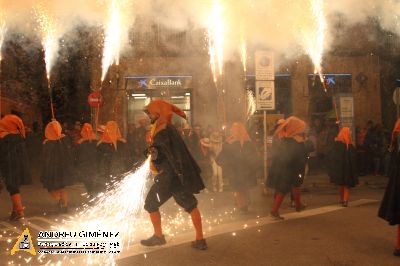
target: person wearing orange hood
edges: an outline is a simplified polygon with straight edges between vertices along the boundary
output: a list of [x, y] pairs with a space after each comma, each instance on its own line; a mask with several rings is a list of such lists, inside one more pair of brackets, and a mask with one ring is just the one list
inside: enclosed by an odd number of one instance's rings
[[146, 240], [142, 240], [141, 244], [145, 246], [151, 246], [162, 245], [166, 243], [165, 238], [162, 232], [161, 221], [161, 217], [159, 209], [167, 200], [173, 197], [177, 204], [190, 214], [196, 233], [196, 240], [192, 242], [192, 247], [196, 249], [203, 250], [207, 249], [206, 241], [203, 236], [201, 216], [197, 207], [198, 201], [194, 195], [204, 189], [204, 184], [200, 175], [201, 170], [193, 158], [176, 128], [171, 123], [172, 117], [174, 113], [186, 119], [186, 115], [182, 110], [168, 102], [161, 100], [154, 100], [145, 107], [144, 111], [150, 119], [152, 124], [149, 138], [150, 144], [147, 151], [151, 158], [151, 166], [154, 176], [154, 183], [151, 187], [147, 195], [145, 202], [144, 209], [149, 212], [154, 231], [154, 235]]
[[343, 127], [336, 138], [335, 143], [331, 152], [329, 163], [329, 174], [331, 182], [339, 186], [340, 198], [340, 203], [343, 207], [347, 207], [349, 198], [350, 188], [351, 188], [358, 184], [358, 180], [356, 164], [356, 151], [353, 143], [350, 129], [347, 127]]
[[249, 136], [243, 123], [236, 122], [231, 125], [230, 135], [226, 140], [222, 147], [222, 150], [216, 160], [219, 165], [221, 165], [224, 175], [229, 181], [229, 183], [233, 190], [233, 194], [235, 205], [239, 210], [242, 215], [248, 213], [248, 207], [250, 199], [249, 189], [257, 184], [256, 173], [257, 162], [254, 157], [256, 149]]
[[111, 182], [113, 177], [117, 176], [125, 171], [123, 162], [121, 162], [124, 158], [123, 153], [124, 155], [125, 145], [126, 141], [122, 137], [118, 125], [115, 121], [108, 121], [105, 127], [104, 132], [101, 137], [97, 144], [97, 152], [98, 174], [97, 187], [96, 189], [101, 191], [106, 189], [107, 184]]
[[276, 136], [281, 139], [281, 142], [274, 161], [275, 166], [274, 177], [270, 185], [276, 190], [276, 194], [271, 212], [272, 217], [280, 220], [285, 218], [280, 216], [279, 211], [280, 206], [283, 201], [284, 197], [287, 193], [292, 192], [295, 202], [296, 211], [300, 211], [305, 208], [300, 199], [300, 187], [304, 179], [306, 160], [307, 162], [307, 153], [305, 145], [305, 135], [306, 123], [297, 117], [292, 116], [285, 120], [278, 128], [275, 133]]
[[400, 119], [398, 119], [396, 123], [392, 132], [392, 136], [391, 143], [389, 150], [391, 153], [391, 159], [389, 169], [389, 181], [382, 201], [379, 209], [378, 216], [383, 219], [387, 221], [391, 225], [397, 225], [397, 237], [395, 249], [393, 253], [394, 256], [400, 256]]
[[72, 184], [75, 178], [73, 170], [73, 162], [71, 142], [62, 132], [62, 128], [59, 122], [54, 120], [46, 125], [45, 132], [45, 139], [43, 143], [43, 166], [41, 180], [44, 186], [49, 192], [52, 198], [57, 201], [59, 211], [63, 213], [68, 212], [68, 196], [65, 187]]
[[77, 141], [76, 152], [76, 164], [80, 179], [84, 184], [88, 194], [93, 197], [95, 186], [95, 178], [97, 173], [96, 150], [97, 143], [95, 134], [92, 127], [90, 123], [84, 123], [80, 133], [81, 138]]
[[19, 187], [23, 185], [31, 183], [31, 177], [28, 154], [25, 142], [25, 128], [21, 119], [15, 115], [7, 115], [2, 119], [0, 121], [0, 151], [1, 149], [0, 166], [1, 176], [10, 195], [13, 208], [10, 216], [10, 220], [18, 220], [24, 217], [23, 207]]

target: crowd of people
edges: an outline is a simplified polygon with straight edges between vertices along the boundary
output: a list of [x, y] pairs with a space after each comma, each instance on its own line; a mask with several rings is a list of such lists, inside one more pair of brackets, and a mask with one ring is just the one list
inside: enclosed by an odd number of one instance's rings
[[[143, 161], [147, 156], [151, 156], [153, 174], [155, 182], [148, 193], [144, 207], [149, 213], [154, 229], [154, 236], [142, 241], [143, 245], [150, 246], [166, 244], [162, 233], [159, 207], [171, 197], [191, 215], [196, 233], [196, 240], [192, 246], [198, 249], [206, 249], [207, 245], [202, 235], [201, 218], [194, 195], [204, 189], [215, 192], [223, 192], [228, 186], [233, 196], [233, 202], [239, 212], [244, 214], [248, 213], [250, 201], [250, 188], [257, 186], [257, 173], [261, 167], [256, 142], [252, 141], [244, 124], [239, 122], [232, 123], [227, 132], [209, 127], [204, 131], [200, 125], [191, 127], [186, 122], [183, 126], [171, 124], [173, 112], [186, 119], [185, 113], [178, 108], [164, 101], [158, 100], [150, 103], [145, 110], [149, 117], [151, 123], [146, 119], [140, 120], [138, 125], [129, 125], [127, 139], [123, 138], [116, 121], [109, 121], [103, 126], [99, 126], [95, 132], [91, 124], [76, 122], [71, 130], [54, 119], [46, 125], [43, 138], [35, 131], [27, 129], [21, 119], [15, 115], [6, 115], [0, 121], [0, 144], [1, 154], [0, 165], [1, 175], [12, 202], [11, 220], [19, 220], [25, 215], [19, 188], [32, 182], [30, 161], [41, 158], [40, 180], [56, 203], [59, 212], [68, 212], [68, 195], [65, 188], [73, 183], [83, 182], [89, 196], [93, 196], [107, 189], [108, 185], [128, 171], [137, 163]], [[351, 129], [345, 127], [341, 128], [331, 125], [329, 133], [322, 133], [330, 138], [329, 144], [325, 143], [323, 155], [331, 182], [338, 186], [339, 203], [344, 207], [348, 206], [350, 190], [358, 184], [358, 176], [367, 173], [386, 173], [391, 178], [378, 215], [393, 225], [400, 223], [399, 193], [399, 153], [398, 141], [400, 130], [400, 122], [397, 123], [389, 140], [382, 127], [369, 121], [365, 129], [357, 132], [356, 142], [353, 141]], [[318, 122], [313, 124], [309, 131], [305, 121], [293, 116], [276, 122], [270, 151], [271, 159], [266, 186], [275, 191], [270, 215], [274, 219], [282, 220], [279, 210], [285, 195], [290, 194], [296, 211], [300, 212], [307, 207], [301, 202], [301, 188], [311, 153], [321, 157], [321, 145], [315, 135], [324, 131], [318, 129]], [[396, 257], [400, 252], [400, 225], [398, 242], [395, 252]]]

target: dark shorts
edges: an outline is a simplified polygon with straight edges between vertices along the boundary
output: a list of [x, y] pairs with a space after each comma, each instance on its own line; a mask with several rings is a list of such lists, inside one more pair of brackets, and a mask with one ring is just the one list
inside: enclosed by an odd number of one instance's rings
[[187, 212], [190, 213], [193, 209], [197, 208], [198, 201], [194, 195], [190, 193], [183, 191], [171, 191], [170, 187], [155, 183], [153, 184], [148, 193], [145, 202], [144, 209], [149, 213], [158, 211], [160, 206], [161, 206], [168, 200], [173, 197], [177, 204], [181, 207]]

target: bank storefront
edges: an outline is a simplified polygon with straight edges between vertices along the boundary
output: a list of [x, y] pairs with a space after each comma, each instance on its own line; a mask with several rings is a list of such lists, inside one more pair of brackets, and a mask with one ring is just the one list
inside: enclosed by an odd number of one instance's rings
[[[174, 104], [185, 111], [189, 122], [192, 122], [193, 113], [192, 100], [192, 76], [127, 76], [125, 79], [125, 88], [127, 100], [127, 124], [131, 124], [136, 123], [137, 125], [138, 120], [144, 117], [143, 109], [151, 100], [158, 99], [162, 99]], [[178, 117], [174, 116], [174, 122], [181, 122]]]

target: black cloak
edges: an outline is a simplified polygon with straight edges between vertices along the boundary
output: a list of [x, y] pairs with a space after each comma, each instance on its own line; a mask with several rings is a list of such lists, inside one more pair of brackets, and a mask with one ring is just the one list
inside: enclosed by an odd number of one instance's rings
[[158, 172], [172, 179], [171, 191], [183, 191], [194, 194], [198, 193], [205, 188], [203, 181], [200, 175], [201, 171], [199, 166], [193, 158], [185, 144], [181, 136], [174, 126], [168, 124], [166, 128], [157, 133], [154, 138], [153, 143], [151, 146], [156, 148], [158, 153], [157, 158], [153, 162]]
[[88, 192], [94, 190], [94, 184], [97, 173], [96, 149], [97, 143], [95, 140], [90, 141], [86, 140], [76, 146], [76, 163], [79, 180], [84, 183], [86, 188]]
[[48, 140], [44, 143], [43, 148], [43, 167], [42, 172], [41, 181], [44, 187], [51, 191], [60, 189], [73, 184], [76, 178], [73, 166], [73, 161], [71, 143], [67, 136], [61, 139], [52, 141], [53, 140]]
[[391, 158], [389, 172], [389, 180], [381, 205], [378, 214], [378, 216], [387, 221], [392, 225], [400, 224], [400, 153], [397, 148], [391, 153]]
[[270, 187], [275, 188], [279, 192], [281, 192], [285, 194], [291, 191], [292, 187], [298, 187], [303, 183], [304, 179], [305, 171], [305, 167], [307, 160], [307, 153], [304, 142], [298, 142], [292, 138], [283, 138], [279, 144], [279, 150], [274, 151], [277, 153], [274, 156], [272, 164], [274, 164], [273, 175], [268, 183]]
[[345, 143], [336, 141], [332, 148], [331, 153], [329, 157], [329, 167], [328, 172], [331, 182], [337, 185], [342, 186], [355, 187], [358, 183], [357, 168], [356, 151], [353, 145], [349, 145], [347, 150], [347, 146]]
[[21, 135], [15, 134], [9, 134], [0, 140], [0, 150], [1, 154], [0, 161], [0, 170], [6, 186], [12, 188], [19, 188], [19, 186], [29, 184], [32, 182], [28, 154], [26, 146], [25, 141]]
[[222, 150], [216, 160], [217, 163], [222, 167], [224, 175], [228, 179], [230, 184], [234, 190], [238, 190], [247, 189], [256, 186], [257, 182], [256, 172], [257, 162], [256, 158], [254, 156], [256, 153], [256, 149], [252, 142], [248, 141], [244, 142], [242, 148], [239, 140], [231, 144], [227, 143], [223, 144]]

